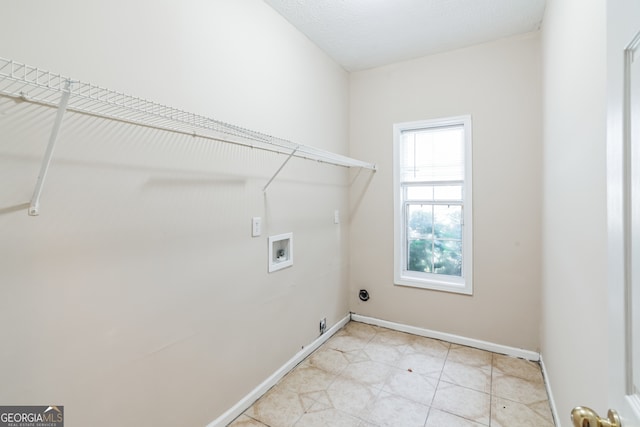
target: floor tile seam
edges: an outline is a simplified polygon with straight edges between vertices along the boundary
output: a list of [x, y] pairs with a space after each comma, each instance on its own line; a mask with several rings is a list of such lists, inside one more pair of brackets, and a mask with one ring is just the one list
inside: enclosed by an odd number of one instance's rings
[[[401, 358], [393, 362], [391, 361], [384, 361], [374, 360], [372, 359], [371, 361], [382, 364], [388, 367], [399, 370], [408, 371], [409, 368], [400, 367], [400, 366], [396, 363], [401, 361], [402, 359]], [[410, 371], [415, 373], [415, 370]]]
[[[369, 359], [369, 360], [360, 361], [356, 362], [350, 362], [344, 369], [348, 368], [348, 366], [352, 364], [356, 364], [368, 362], [371, 362], [382, 365], [387, 368], [395, 369], [400, 370], [406, 370], [403, 368], [399, 367], [396, 365], [391, 364], [391, 362], [380, 361], [378, 360]], [[387, 377], [391, 376], [388, 372]], [[385, 376], [385, 380], [387, 379]], [[416, 371], [411, 371], [414, 372]]]
[[[423, 425], [423, 427], [426, 427], [429, 420], [429, 418], [431, 415], [431, 414], [433, 407], [431, 406], [429, 406], [429, 411], [428, 409], [427, 415], [425, 421]], [[435, 392], [434, 395], [435, 397]], [[433, 401], [433, 398], [432, 399]]]
[[440, 373], [438, 377], [438, 381], [436, 385], [436, 391], [441, 382], [444, 371], [444, 368], [445, 366], [451, 350], [451, 348], [450, 346], [444, 358], [444, 360], [442, 366], [440, 370]]
[[[307, 414], [307, 411], [303, 409], [302, 414], [298, 416], [298, 417], [292, 425], [291, 423], [291, 427], [297, 427], [298, 425], [298, 424], [304, 416], [305, 415]], [[303, 425], [299, 426], [302, 427], [302, 426]]]
[[[329, 382], [325, 388], [314, 389], [309, 391], [304, 391], [304, 392], [288, 387], [284, 384], [280, 382], [273, 387], [279, 386], [283, 386], [281, 387], [285, 390], [297, 394], [299, 398], [301, 394], [305, 394], [321, 392], [326, 392], [336, 381], [340, 376], [340, 374], [335, 374], [324, 370], [320, 368], [315, 368], [325, 373], [331, 375], [333, 378]], [[315, 402], [319, 401], [309, 396], [309, 398]], [[317, 382], [313, 381], [311, 382], [314, 384]], [[294, 373], [293, 369], [290, 373]]]
[[506, 378], [504, 377], [512, 378], [520, 380], [537, 385], [545, 386], [544, 380], [542, 379], [533, 379], [527, 378], [520, 376], [509, 374], [502, 372], [494, 373], [496, 372], [492, 373], [492, 377], [499, 378]]
[[[442, 379], [442, 372], [439, 380], [434, 395], [431, 407], [433, 408], [457, 417], [462, 418], [471, 422], [489, 427], [491, 422], [491, 393], [484, 392], [480, 391], [467, 387], [462, 386], [457, 384], [450, 383]], [[489, 399], [489, 424], [485, 424], [476, 420], [471, 419], [464, 416], [434, 405], [433, 404], [435, 401], [435, 397], [440, 387], [440, 383], [457, 386], [472, 391], [488, 395]]]
[[[325, 388], [315, 389], [315, 388], [310, 390], [302, 391], [288, 386], [282, 383], [278, 383], [272, 388], [279, 387], [284, 390], [296, 394], [299, 398], [303, 394], [315, 393], [320, 392], [326, 392], [336, 380], [339, 376], [335, 376], [328, 384]], [[315, 402], [318, 400], [308, 397]], [[314, 384], [316, 382], [311, 382]]]
[[272, 427], [271, 424], [268, 423], [263, 420], [244, 414], [245, 415], [253, 420], [254, 420], [268, 427]]
[[392, 348], [396, 349], [400, 351], [405, 349], [408, 346], [405, 344], [400, 344], [385, 342], [375, 341], [374, 343], [373, 338], [371, 341], [367, 342], [364, 348], [366, 350], [367, 348], [376, 347]]
[[375, 394], [374, 392], [374, 396], [372, 399], [361, 411], [364, 415], [362, 417], [358, 416], [358, 418], [362, 420], [362, 422], [364, 422], [378, 426], [379, 425], [372, 420], [368, 418], [367, 418], [365, 413], [368, 413], [372, 412], [368, 409], [376, 403], [380, 396], [382, 392], [382, 389], [378, 389]]
[[[548, 393], [546, 388], [544, 384], [530, 381], [527, 381], [517, 377], [509, 377], [515, 379], [524, 381], [526, 383], [535, 390], [544, 394], [548, 399]], [[494, 387], [497, 387], [498, 383], [494, 378], [493, 378], [491, 379], [492, 383], [492, 387], [491, 389], [493, 393]], [[517, 385], [517, 388], [520, 389], [522, 385]], [[500, 378], [506, 378], [504, 377], [497, 377]]]
[[447, 350], [442, 368], [436, 382], [434, 393], [428, 414], [427, 418], [425, 421], [425, 427], [430, 415], [432, 410], [435, 409], [442, 410], [433, 406], [434, 401], [442, 380], [442, 378], [444, 371], [444, 367], [448, 358], [449, 354], [451, 350], [451, 344]]
[[383, 389], [385, 385], [389, 382], [392, 377], [393, 371], [393, 369], [399, 369], [397, 370], [401, 371], [403, 370], [400, 368], [394, 368], [392, 365], [389, 370], [385, 376], [384, 380], [382, 383], [381, 391]]
[[448, 352], [449, 351], [445, 352], [438, 353], [434, 352], [424, 351], [409, 350], [402, 353], [403, 357], [405, 357], [413, 355], [418, 355], [425, 356], [436, 359], [442, 359], [446, 363], [446, 359]]
[[[549, 409], [548, 414], [546, 411], [543, 413], [530, 406], [538, 403], [542, 402], [541, 401], [533, 403], [525, 403], [510, 399], [504, 398], [496, 395], [496, 398], [509, 403], [525, 406], [527, 408], [533, 413], [542, 418], [553, 423], [553, 418]], [[497, 403], [497, 401], [491, 403]]]
[[498, 399], [504, 400], [509, 402], [518, 404], [523, 405], [528, 407], [534, 411], [538, 412], [531, 408], [531, 405], [535, 405], [543, 403], [549, 403], [549, 400], [547, 399], [540, 400], [528, 403], [519, 401], [512, 398], [510, 398], [495, 394], [492, 393], [492, 396], [494, 396]]
[[448, 414], [468, 421], [477, 424], [484, 426], [489, 427], [491, 423], [491, 419], [489, 416], [489, 424], [486, 424], [477, 420], [472, 419], [456, 413], [450, 411], [442, 408], [433, 407], [433, 409], [435, 409]]
[[[384, 386], [386, 383], [386, 378], [385, 380], [378, 383], [376, 385], [353, 379], [350, 379], [366, 387], [367, 388], [374, 390], [377, 392], [376, 397], [378, 397], [381, 391], [382, 393]], [[377, 385], [378, 384], [383, 384], [381, 385]]]
[[368, 352], [367, 354], [367, 349], [362, 349], [363, 352], [368, 356], [370, 360], [374, 362], [383, 363], [386, 365], [389, 365], [396, 366], [394, 365], [401, 361], [404, 355], [400, 355], [399, 357], [390, 360], [389, 358], [383, 359], [385, 360], [379, 359], [372, 359]]
[[263, 421], [260, 420], [245, 414], [242, 414], [249, 418], [266, 426], [266, 427], [270, 427], [272, 426], [268, 424]]
[[369, 341], [365, 341], [359, 338], [355, 338], [350, 336], [343, 336], [341, 337], [346, 337], [354, 339], [359, 342], [355, 343], [352, 342], [350, 343], [352, 348], [348, 349], [341, 347], [337, 346], [336, 347], [334, 343], [329, 344], [327, 348], [346, 353], [358, 350], [362, 352], [369, 343]]
[[455, 379], [465, 375], [472, 376], [476, 378], [480, 376], [481, 373], [484, 377], [488, 379], [490, 386], [491, 380], [491, 369], [481, 369], [472, 367], [464, 368], [465, 369], [447, 367], [446, 364], [442, 370], [443, 380], [447, 382], [446, 378], [450, 378]]
[[[398, 394], [391, 391], [385, 390], [383, 388], [382, 392], [386, 393], [395, 397], [403, 399], [408, 401], [412, 403], [415, 403], [428, 408], [431, 409], [434, 397], [430, 398], [430, 403], [425, 403], [425, 402], [413, 399], [404, 395]], [[434, 396], [435, 396], [435, 390], [434, 392]]]
[[358, 415], [348, 412], [338, 409], [339, 408], [334, 408], [336, 411], [344, 415], [357, 419], [360, 423], [365, 422], [369, 422], [369, 421]]
[[368, 344], [371, 341], [372, 337], [368, 338], [360, 336], [347, 333], [337, 333], [329, 339], [323, 346], [326, 344], [330, 344], [331, 340], [333, 340], [339, 338], [348, 338], [354, 341], [360, 342], [364, 345]]
[[[526, 374], [518, 375], [517, 373], [509, 372], [503, 368], [501, 368], [498, 366], [494, 366], [495, 370], [500, 374], [516, 377], [527, 380], [532, 380]], [[535, 376], [536, 377], [535, 381], [539, 381], [537, 380], [543, 381], [542, 369], [541, 369], [540, 365], [536, 364], [536, 374], [540, 374]], [[537, 379], [539, 375], [540, 379]]]
[[529, 383], [533, 385], [538, 387], [545, 388], [546, 390], [545, 384], [543, 380], [533, 379], [529, 379], [517, 376], [506, 374], [495, 374], [495, 371], [492, 376], [492, 380], [497, 380], [505, 378], [508, 379], [513, 379], [521, 381], [525, 383]]
[[320, 366], [310, 365], [308, 366], [310, 367], [318, 369], [330, 375], [335, 376], [340, 376], [345, 369], [347, 368], [350, 363], [351, 362], [347, 362], [347, 363], [348, 364], [336, 371], [331, 371]]
[[[492, 386], [493, 384], [493, 378], [489, 378], [489, 392], [478, 390], [474, 388], [460, 384], [450, 382], [443, 378], [444, 372], [444, 367], [443, 367], [439, 377], [438, 378], [438, 383], [436, 386], [436, 391], [438, 391], [439, 386], [440, 388], [440, 383], [443, 383], [460, 387], [465, 388], [468, 390], [476, 391], [480, 393], [487, 394], [491, 395], [493, 390]], [[445, 364], [446, 366], [446, 361]]]
[[449, 350], [449, 347], [445, 347], [423, 346], [419, 344], [411, 343], [406, 345], [406, 353], [412, 352], [413, 353], [424, 354], [438, 356], [442, 354], [447, 354]]
[[[431, 406], [423, 404], [423, 403], [416, 402], [403, 396], [401, 396], [381, 390], [379, 395], [374, 399], [373, 403], [375, 404], [379, 398], [380, 398], [382, 393], [387, 393], [387, 394], [392, 396], [393, 397], [400, 398], [408, 401], [411, 403], [416, 403], [426, 408], [427, 410], [427, 414], [424, 421], [423, 425], [426, 424], [426, 421], [428, 417], [428, 412], [430, 411], [431, 407]], [[369, 418], [362, 420], [364, 421], [371, 424], [375, 424], [377, 425], [373, 419], [367, 419]]]
[[447, 346], [448, 348], [455, 344], [450, 341], [448, 341], [444, 339], [438, 338], [431, 336], [423, 335], [416, 333], [408, 332], [404, 332], [404, 333], [413, 337], [415, 337], [415, 341], [420, 340], [427, 341], [433, 343], [438, 343]]
[[442, 382], [448, 385], [452, 385], [455, 386], [469, 390], [474, 391], [485, 394], [491, 394], [491, 391], [485, 391], [488, 389], [484, 388], [482, 389], [467, 385], [455, 382], [448, 381], [447, 379], [443, 379]]
[[[345, 366], [339, 374], [334, 375], [333, 380], [331, 380], [331, 382], [324, 390], [325, 394], [334, 383], [339, 379], [337, 378], [342, 378], [342, 371], [344, 371], [347, 367]], [[331, 399], [331, 397], [327, 392], [327, 398], [328, 396], [329, 400], [335, 409], [335, 407], [336, 407]]]
[[539, 416], [541, 418], [547, 421], [553, 425], [554, 423], [553, 415], [551, 413], [550, 409], [546, 411], [543, 413], [535, 409], [528, 405], [524, 405], [526, 406], [535, 414]]
[[506, 400], [512, 403], [514, 403], [525, 406], [533, 413], [542, 419], [548, 422], [552, 425], [556, 425], [555, 424], [550, 410], [548, 414], [546, 413], [542, 413], [530, 407], [529, 404], [526, 404], [508, 399], [501, 398], [501, 399]]
[[479, 361], [470, 361], [460, 360], [453, 358], [449, 359], [445, 361], [453, 364], [462, 365], [472, 368], [477, 369], [481, 369], [488, 370], [493, 368], [493, 367], [491, 362], [487, 363], [486, 363]]
[[375, 333], [371, 335], [371, 336], [368, 341], [367, 339], [367, 344], [371, 342], [379, 333], [378, 331], [375, 331]]
[[536, 403], [541, 403], [539, 402], [531, 403], [523, 402], [516, 400], [507, 398], [497, 395], [492, 395], [492, 403], [498, 404], [498, 401], [500, 401], [524, 406], [537, 413], [540, 413], [530, 406]]
[[314, 403], [318, 403], [321, 401], [320, 400], [316, 398], [311, 396], [311, 394], [323, 393], [327, 394], [326, 393], [329, 387], [327, 387], [327, 389], [321, 390], [317, 390], [308, 392], [298, 393], [297, 393], [301, 398], [304, 394], [307, 399], [308, 399], [314, 402]]
[[[455, 386], [480, 393], [488, 395], [492, 395], [494, 393], [485, 391], [478, 390], [474, 388], [460, 384], [450, 382], [444, 379], [440, 379], [438, 383], [438, 387], [439, 386], [441, 382], [446, 384]], [[436, 388], [437, 392], [438, 388]]]
[[[372, 385], [372, 384], [362, 381], [359, 379], [357, 379], [345, 376], [338, 376], [334, 381], [334, 382], [339, 378], [340, 378], [347, 381], [351, 381], [370, 390], [375, 390], [375, 396], [374, 401], [376, 397], [377, 398], [384, 387], [388, 378], [387, 378], [383, 381], [381, 386]], [[333, 385], [333, 381], [332, 383], [328, 388], [327, 386], [327, 390]]]
[[402, 361], [405, 357], [410, 356], [425, 356], [430, 359], [435, 364], [440, 364], [442, 365], [440, 369], [442, 370], [447, 363], [447, 356], [435, 356], [431, 354], [419, 353], [408, 353], [410, 354], [405, 354], [404, 357], [397, 361]]
[[[408, 368], [389, 365], [387, 366], [390, 366], [392, 370], [395, 370], [401, 372], [406, 372], [417, 375], [421, 377], [426, 380], [436, 380], [436, 382], [440, 380], [441, 375], [438, 375], [438, 378], [434, 378], [433, 376], [429, 376], [429, 373], [425, 373], [421, 372], [418, 371], [413, 368]], [[386, 379], [390, 379], [393, 372], [390, 372], [389, 377]]]
[[314, 401], [313, 403], [308, 409], [304, 410], [304, 414], [311, 413], [316, 413], [325, 411], [336, 410], [336, 411], [339, 409], [334, 406], [333, 401], [332, 402], [329, 398], [329, 406], [326, 406], [326, 404], [322, 402], [318, 401]]
[[[331, 404], [333, 409], [341, 413], [357, 419], [361, 421], [361, 422], [365, 422], [368, 421], [356, 413], [346, 411], [338, 408], [335, 404], [333, 400], [330, 395], [327, 395], [328, 398]], [[377, 399], [377, 395], [372, 399], [373, 400]]]

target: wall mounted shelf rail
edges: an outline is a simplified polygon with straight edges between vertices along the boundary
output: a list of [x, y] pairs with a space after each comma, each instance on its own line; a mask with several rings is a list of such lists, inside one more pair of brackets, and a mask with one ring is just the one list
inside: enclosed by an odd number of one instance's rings
[[346, 167], [355, 167], [376, 171], [376, 165], [324, 150], [300, 144], [234, 125], [91, 84], [74, 80], [67, 77], [0, 57], [0, 94], [57, 108], [56, 120], [51, 134], [29, 210], [29, 215], [38, 215], [40, 196], [59, 130], [65, 111], [72, 111], [133, 124], [235, 144], [285, 154], [289, 156], [264, 187], [265, 191], [277, 175], [291, 158], [296, 157]]

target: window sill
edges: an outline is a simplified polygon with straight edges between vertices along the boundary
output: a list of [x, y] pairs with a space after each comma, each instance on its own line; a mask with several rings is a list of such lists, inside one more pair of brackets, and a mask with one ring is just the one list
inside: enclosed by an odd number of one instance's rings
[[473, 290], [471, 284], [463, 279], [459, 279], [459, 281], [438, 280], [418, 278], [407, 276], [396, 277], [394, 281], [394, 285], [399, 286], [411, 287], [425, 289], [468, 295], [473, 295]]

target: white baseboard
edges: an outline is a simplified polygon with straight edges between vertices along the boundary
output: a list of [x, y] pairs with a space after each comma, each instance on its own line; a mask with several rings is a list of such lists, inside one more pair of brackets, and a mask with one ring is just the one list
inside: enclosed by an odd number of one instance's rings
[[309, 345], [305, 347], [300, 351], [269, 377], [236, 404], [216, 419], [207, 425], [207, 427], [223, 427], [230, 423], [247, 409], [259, 398], [272, 387], [290, 371], [350, 321], [350, 315], [347, 315]]
[[542, 355], [540, 355], [540, 363], [545, 383], [545, 386], [547, 393], [549, 401], [550, 407], [554, 421], [555, 427], [561, 427], [561, 424], [554, 398], [549, 380], [549, 376], [548, 376]]
[[540, 361], [540, 354], [536, 352], [475, 339], [460, 336], [431, 330], [397, 323], [351, 313], [352, 320], [412, 334], [441, 340], [453, 343], [472, 347], [493, 352], [521, 358], [533, 361]]

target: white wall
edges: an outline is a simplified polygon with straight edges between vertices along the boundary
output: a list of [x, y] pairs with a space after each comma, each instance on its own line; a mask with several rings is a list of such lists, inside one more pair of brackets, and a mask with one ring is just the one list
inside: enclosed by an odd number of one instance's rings
[[[4, 404], [64, 404], [68, 426], [205, 425], [223, 413], [317, 336], [319, 319], [327, 315], [329, 326], [348, 313], [348, 174], [341, 168], [293, 159], [264, 196], [260, 190], [285, 156], [67, 113], [41, 201], [41, 216], [29, 217], [26, 212], [55, 112], [51, 109], [0, 97], [0, 262], [0, 379], [0, 401]], [[346, 153], [348, 134], [348, 75], [260, 0], [114, 1], [61, 0], [52, 2], [2, 2], [4, 22], [0, 29], [0, 56], [303, 143]], [[296, 261], [292, 268], [267, 275], [267, 235], [293, 231]], [[263, 237], [250, 238], [250, 217], [263, 216]], [[333, 225], [333, 210], [340, 208], [344, 222]]]
[[[387, 320], [529, 350], [538, 351], [540, 311], [541, 117], [540, 36], [534, 33], [351, 74], [351, 156], [367, 158], [378, 164], [379, 170], [371, 180], [359, 177], [352, 190], [350, 303], [353, 312]], [[397, 286], [393, 285], [393, 238], [392, 127], [393, 123], [460, 115], [471, 114], [473, 122], [474, 294], [470, 296]], [[365, 304], [358, 299], [357, 291], [363, 288], [370, 290], [371, 299]]]
[[591, 406], [602, 414], [606, 413], [607, 365], [607, 303], [606, 270], [607, 266], [606, 205], [606, 1], [550, 0], [547, 6], [543, 28], [544, 122], [543, 285], [541, 349], [548, 372], [560, 419], [567, 426], [570, 410], [577, 405]]

